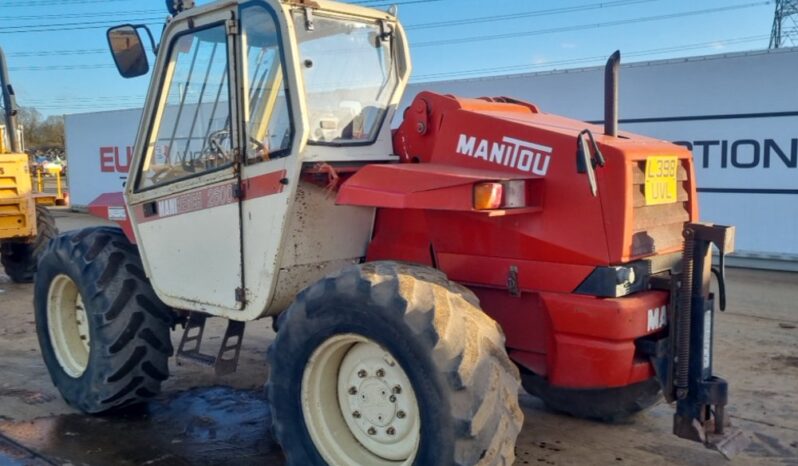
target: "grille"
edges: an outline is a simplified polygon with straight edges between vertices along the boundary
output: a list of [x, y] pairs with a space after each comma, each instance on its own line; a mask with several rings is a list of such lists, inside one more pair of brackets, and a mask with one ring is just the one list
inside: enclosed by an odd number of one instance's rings
[[689, 221], [689, 185], [687, 165], [687, 160], [681, 160], [677, 177], [677, 191], [678, 197], [676, 203], [650, 206], [645, 205], [645, 161], [636, 162], [633, 171], [633, 201], [634, 205], [633, 214], [632, 255], [637, 256], [651, 254], [673, 248], [680, 247], [682, 242], [682, 231], [685, 223]]

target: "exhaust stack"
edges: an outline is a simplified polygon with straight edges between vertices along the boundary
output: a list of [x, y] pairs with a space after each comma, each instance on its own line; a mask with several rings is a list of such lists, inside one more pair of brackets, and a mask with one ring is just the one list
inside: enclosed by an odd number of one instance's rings
[[604, 119], [604, 131], [605, 135], [616, 137], [618, 132], [618, 101], [619, 79], [619, 69], [621, 56], [620, 51], [615, 51], [609, 58], [605, 67]]

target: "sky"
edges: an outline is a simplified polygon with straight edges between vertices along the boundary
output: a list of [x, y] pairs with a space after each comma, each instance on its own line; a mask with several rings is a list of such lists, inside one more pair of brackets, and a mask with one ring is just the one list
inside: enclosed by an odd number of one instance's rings
[[[394, 0], [409, 38], [414, 68], [411, 80], [416, 82], [574, 68], [602, 64], [614, 50], [620, 49], [626, 63], [659, 59], [767, 49], [775, 6], [773, 1], [732, 0]], [[105, 36], [106, 27], [123, 23], [148, 23], [157, 39], [167, 14], [163, 0], [0, 0], [0, 44], [6, 53], [19, 106], [36, 107], [43, 115], [52, 115], [142, 107], [151, 76], [130, 79], [121, 78], [114, 67]], [[385, 9], [388, 2], [384, 0], [346, 0]]]

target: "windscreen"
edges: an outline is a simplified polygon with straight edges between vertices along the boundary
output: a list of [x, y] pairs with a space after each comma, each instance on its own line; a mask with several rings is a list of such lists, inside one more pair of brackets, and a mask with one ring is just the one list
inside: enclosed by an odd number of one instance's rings
[[388, 104], [397, 84], [392, 35], [387, 33], [379, 23], [314, 15], [311, 29], [306, 26], [305, 15], [298, 10], [294, 16], [301, 57], [301, 64], [309, 113], [310, 131], [309, 142], [319, 144], [360, 144], [373, 142], [383, 122]]

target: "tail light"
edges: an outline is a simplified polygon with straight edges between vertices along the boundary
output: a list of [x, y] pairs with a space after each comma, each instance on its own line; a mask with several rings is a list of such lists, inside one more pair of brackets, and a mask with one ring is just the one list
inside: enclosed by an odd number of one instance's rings
[[511, 180], [509, 181], [483, 182], [474, 185], [474, 208], [477, 210], [487, 210], [521, 208], [527, 206], [527, 192], [525, 180]]

